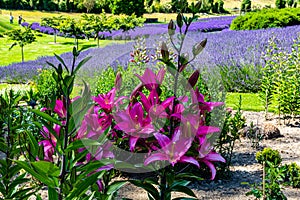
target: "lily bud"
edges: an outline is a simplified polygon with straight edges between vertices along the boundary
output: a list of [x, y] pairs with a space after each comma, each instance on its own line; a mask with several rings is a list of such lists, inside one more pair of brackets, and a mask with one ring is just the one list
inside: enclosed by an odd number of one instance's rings
[[168, 33], [171, 37], [172, 36], [175, 34], [176, 27], [174, 22], [172, 21], [174, 20], [170, 20], [170, 21], [168, 25]]
[[162, 59], [166, 61], [169, 60], [169, 53], [168, 48], [165, 42], [163, 42], [161, 48]]
[[205, 48], [207, 41], [207, 39], [204, 39], [204, 40], [197, 44], [193, 47], [193, 55], [195, 56], [199, 55], [204, 48]]
[[180, 66], [179, 72], [182, 72], [185, 68], [187, 65], [189, 61], [189, 54], [188, 53], [184, 53], [182, 54], [181, 54], [180, 58], [180, 62], [181, 68]]
[[122, 76], [120, 72], [117, 72], [116, 78], [115, 81], [115, 86], [116, 90], [120, 90], [122, 82]]
[[201, 73], [197, 70], [195, 70], [193, 74], [192, 74], [188, 80], [188, 81], [192, 88], [193, 87], [196, 85], [196, 84], [199, 78], [200, 74]]
[[183, 25], [183, 18], [182, 13], [178, 13], [177, 18], [177, 24], [180, 29]]
[[198, 12], [201, 7], [201, 3], [202, 5], [201, 1], [198, 1], [195, 6], [195, 7], [197, 10]]

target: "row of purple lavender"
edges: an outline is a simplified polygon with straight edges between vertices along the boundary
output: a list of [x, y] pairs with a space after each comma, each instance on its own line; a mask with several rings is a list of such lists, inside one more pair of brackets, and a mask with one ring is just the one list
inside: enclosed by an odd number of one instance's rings
[[[213, 68], [225, 66], [232, 66], [237, 70], [243, 67], [261, 67], [263, 64], [261, 57], [262, 52], [267, 48], [268, 40], [272, 37], [277, 37], [281, 42], [280, 46], [288, 50], [292, 47], [293, 40], [297, 38], [300, 31], [300, 26], [290, 26], [292, 27], [280, 28], [275, 28], [262, 30], [244, 31], [232, 31], [228, 30], [224, 31], [208, 33], [196, 32], [190, 32], [185, 43], [185, 49], [188, 51], [195, 42], [208, 38], [207, 46], [203, 52], [194, 62], [193, 65], [198, 68], [203, 67]], [[91, 60], [82, 68], [82, 77], [89, 77], [94, 76], [103, 68], [114, 63], [118, 60], [122, 66], [126, 66], [129, 62], [130, 58], [130, 54], [133, 50], [133, 42], [123, 44], [116, 44], [107, 46], [103, 48], [91, 48], [83, 52], [80, 57], [93, 56]], [[57, 60], [53, 57], [43, 57], [34, 61], [12, 64], [5, 67], [0, 67], [0, 72], [1, 82], [25, 82], [27, 81], [37, 74], [37, 70], [46, 66], [46, 61], [57, 64]], [[147, 48], [154, 49], [152, 48], [158, 47], [158, 43], [167, 38], [167, 36], [152, 36], [147, 39]], [[71, 53], [66, 53], [61, 56], [68, 61], [66, 63], [71, 62]], [[243, 80], [235, 80], [239, 82]]]
[[[163, 34], [167, 32], [167, 24], [146, 24], [142, 27], [136, 27], [135, 29], [124, 32], [121, 30], [117, 30], [110, 32], [99, 32], [99, 35], [106, 39], [122, 40], [127, 39], [135, 39], [142, 36], [148, 37], [154, 35]], [[226, 29], [228, 29], [231, 23], [235, 16], [225, 16], [223, 17], [218, 17], [204, 18], [197, 21], [192, 24], [189, 30], [190, 31], [208, 32], [219, 31]], [[31, 24], [31, 29], [47, 34], [54, 34], [55, 30], [50, 27], [42, 26], [37, 22]], [[25, 22], [21, 25], [28, 27], [30, 24]], [[59, 32], [58, 35], [63, 36], [65, 35], [61, 32]]]

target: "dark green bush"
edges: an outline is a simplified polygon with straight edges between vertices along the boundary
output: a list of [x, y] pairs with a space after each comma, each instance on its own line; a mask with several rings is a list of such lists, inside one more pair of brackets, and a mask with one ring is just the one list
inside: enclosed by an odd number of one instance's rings
[[286, 2], [286, 0], [276, 0], [275, 2], [276, 8], [283, 9], [281, 8], [285, 8]]
[[257, 159], [258, 163], [263, 164], [264, 161], [265, 163], [266, 168], [270, 166], [269, 165], [268, 163], [270, 163], [276, 167], [277, 166], [279, 166], [282, 160], [280, 153], [276, 150], [270, 149], [272, 148], [264, 148], [263, 151], [260, 151], [256, 153], [256, 161]]
[[277, 27], [283, 27], [287, 26], [300, 25], [300, 8], [287, 8], [283, 9], [264, 9], [260, 11], [247, 13], [234, 19], [230, 27], [231, 30], [252, 30], [268, 28]]
[[290, 163], [292, 164], [287, 164], [282, 167], [284, 167], [285, 181], [284, 179], [285, 184], [289, 185], [295, 188], [300, 188], [300, 166], [299, 166], [295, 163]]
[[241, 4], [241, 12], [247, 12], [251, 11], [251, 0], [243, 0]]
[[57, 84], [52, 76], [53, 70], [45, 69], [43, 69], [39, 71], [39, 75], [34, 79], [34, 84], [38, 92], [37, 96], [41, 105], [45, 107], [51, 107], [49, 106], [52, 100], [52, 98], [59, 96], [58, 88]]

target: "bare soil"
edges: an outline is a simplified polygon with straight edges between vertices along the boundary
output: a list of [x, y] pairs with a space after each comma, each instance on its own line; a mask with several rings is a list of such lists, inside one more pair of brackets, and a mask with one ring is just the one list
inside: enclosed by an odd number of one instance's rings
[[[243, 115], [245, 117], [249, 126], [251, 122], [259, 127], [262, 127], [264, 123], [271, 123], [278, 127], [283, 137], [269, 140], [262, 140], [259, 144], [258, 149], [251, 147], [251, 141], [247, 138], [243, 138], [236, 143], [234, 151], [231, 170], [232, 174], [231, 178], [227, 180], [217, 180], [213, 181], [207, 180], [191, 184], [191, 188], [195, 193], [199, 199], [212, 200], [222, 199], [223, 200], [243, 200], [256, 199], [252, 196], [247, 196], [244, 194], [250, 190], [250, 186], [248, 185], [242, 184], [242, 182], [254, 183], [261, 182], [262, 176], [262, 167], [255, 159], [255, 155], [257, 151], [261, 150], [265, 147], [269, 147], [278, 150], [282, 156], [283, 164], [295, 162], [300, 166], [300, 129], [299, 120], [290, 121], [290, 125], [278, 124], [278, 118], [270, 113], [268, 117], [273, 119], [265, 122], [263, 112], [251, 112], [243, 111]], [[145, 191], [130, 184], [128, 184], [120, 190], [118, 199], [124, 198], [128, 198], [136, 200], [148, 200], [147, 195]], [[284, 187], [283, 191], [289, 200], [300, 200], [300, 189], [296, 189], [291, 187]], [[177, 197], [180, 195], [175, 193], [172, 197]], [[280, 123], [284, 123], [282, 119]]]

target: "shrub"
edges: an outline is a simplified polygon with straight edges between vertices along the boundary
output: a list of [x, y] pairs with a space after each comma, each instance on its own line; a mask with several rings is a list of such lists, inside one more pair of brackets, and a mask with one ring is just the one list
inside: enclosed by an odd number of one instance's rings
[[265, 108], [266, 113], [267, 113], [269, 105], [276, 107], [279, 115], [283, 114], [284, 116], [291, 115], [293, 119], [300, 111], [300, 95], [299, 91], [300, 85], [299, 60], [300, 55], [299, 52], [300, 42], [300, 38], [294, 41], [294, 43], [291, 48], [290, 51], [286, 51], [278, 47], [279, 42], [272, 38], [269, 43], [269, 47], [267, 48], [266, 52], [263, 56], [265, 63], [265, 68], [263, 69], [262, 86], [262, 90], [261, 95]]
[[257, 159], [258, 163], [263, 164], [264, 161], [266, 164], [266, 168], [269, 167], [271, 166], [269, 165], [279, 166], [282, 160], [280, 153], [276, 150], [274, 150], [270, 148], [264, 148], [263, 151], [260, 151], [256, 153], [256, 161]]
[[241, 12], [246, 12], [251, 11], [251, 0], [243, 0], [241, 4]]
[[288, 8], [284, 9], [264, 9], [260, 11], [247, 13], [234, 19], [231, 24], [230, 29], [235, 30], [252, 30], [268, 28], [277, 27], [283, 27], [288, 26], [299, 25], [300, 23], [300, 8]]
[[42, 106], [49, 107], [51, 101], [53, 96], [56, 97], [59, 95], [58, 90], [58, 86], [55, 80], [52, 76], [53, 70], [45, 69], [41, 69], [40, 71], [39, 69], [39, 74], [38, 76], [34, 78], [34, 83], [35, 87], [38, 92], [37, 96], [38, 96], [39, 101]]
[[276, 0], [275, 2], [276, 8], [280, 9], [285, 8], [286, 2], [286, 0]]
[[221, 173], [219, 174], [225, 175], [229, 175], [234, 146], [235, 146], [235, 142], [240, 139], [240, 131], [245, 125], [246, 121], [244, 117], [242, 116], [241, 109], [242, 99], [240, 95], [240, 97], [237, 112], [233, 114], [231, 109], [227, 110], [225, 118], [225, 121], [218, 140], [217, 141], [216, 146], [217, 152], [218, 152], [226, 159], [226, 163], [221, 163], [219, 164]]
[[138, 18], [139, 17], [143, 15], [145, 11], [144, 4], [144, 0], [132, 0], [128, 1], [118, 0], [113, 0], [110, 5], [110, 7], [112, 11], [113, 14], [121, 14], [132, 15], [134, 12]]
[[295, 163], [290, 163], [292, 164], [287, 164], [283, 166], [285, 175], [285, 181], [284, 179], [285, 184], [289, 185], [295, 188], [300, 188], [300, 166], [299, 166]]

